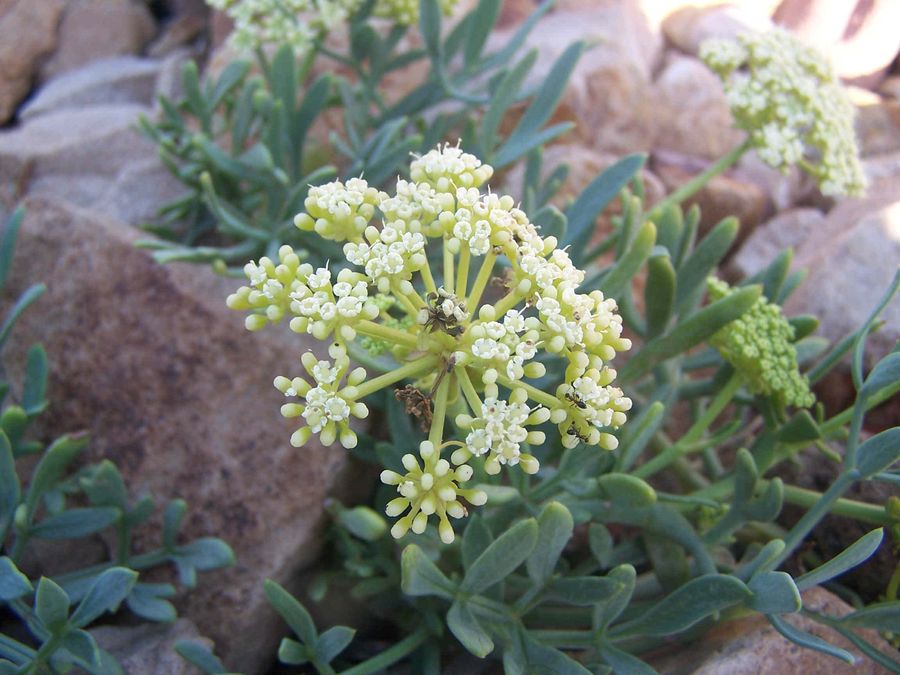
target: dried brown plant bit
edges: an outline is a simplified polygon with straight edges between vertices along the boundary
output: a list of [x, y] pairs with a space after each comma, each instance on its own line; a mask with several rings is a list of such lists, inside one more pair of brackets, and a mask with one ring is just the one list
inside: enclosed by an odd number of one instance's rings
[[433, 415], [430, 399], [422, 392], [413, 386], [409, 384], [395, 391], [395, 396], [397, 400], [404, 404], [406, 412], [414, 416], [419, 420], [422, 431], [426, 433], [430, 431]]

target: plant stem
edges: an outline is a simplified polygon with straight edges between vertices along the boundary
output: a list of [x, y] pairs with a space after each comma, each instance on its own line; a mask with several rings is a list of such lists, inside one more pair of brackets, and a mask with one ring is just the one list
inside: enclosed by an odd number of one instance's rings
[[437, 293], [437, 287], [435, 283], [427, 256], [426, 255], [425, 264], [421, 270], [421, 274], [426, 290], [430, 293]]
[[670, 206], [680, 204], [704, 187], [711, 179], [720, 174], [735, 164], [751, 147], [751, 142], [749, 138], [723, 156], [704, 171], [696, 176], [655, 205], [647, 216], [647, 220], [655, 220]]
[[485, 255], [482, 265], [466, 302], [466, 308], [474, 317], [477, 306], [486, 287], [494, 268], [496, 257], [492, 250]]
[[448, 394], [450, 382], [450, 378], [446, 376], [441, 380], [436, 393], [434, 403], [434, 411], [428, 440], [432, 442], [436, 451], [435, 456], [439, 456], [439, 450], [442, 441], [446, 415]]
[[443, 254], [443, 276], [442, 285], [445, 290], [449, 292], [454, 288], [454, 260], [453, 253], [444, 245]]
[[415, 360], [387, 373], [365, 382], [358, 387], [358, 398], [362, 398], [378, 390], [407, 378], [410, 378], [423, 373], [434, 367], [438, 361], [436, 357], [427, 357], [427, 358]]
[[512, 390], [518, 388], [525, 389], [531, 399], [549, 408], [554, 409], [560, 407], [560, 401], [554, 396], [543, 391], [524, 381], [513, 381], [506, 377], [498, 374], [497, 381]]
[[464, 242], [461, 245], [460, 256], [458, 266], [456, 284], [455, 295], [460, 299], [465, 297], [469, 271], [470, 257], [470, 253], [468, 244]]
[[406, 332], [367, 320], [361, 320], [354, 327], [358, 332], [373, 337], [381, 338], [392, 343], [415, 349], [418, 345], [418, 341], [416, 337]]
[[399, 661], [413, 652], [429, 638], [428, 628], [422, 627], [388, 649], [373, 657], [349, 669], [342, 671], [339, 675], [367, 675], [381, 671]]
[[455, 371], [466, 401], [472, 412], [476, 417], [481, 415], [481, 401], [473, 385], [469, 376], [464, 367], [457, 367]]
[[729, 403], [740, 388], [743, 381], [740, 375], [736, 371], [716, 395], [705, 412], [684, 435], [673, 445], [646, 463], [637, 468], [633, 473], [636, 477], [645, 479], [666, 467], [693, 448], [689, 447], [702, 436], [712, 423]]

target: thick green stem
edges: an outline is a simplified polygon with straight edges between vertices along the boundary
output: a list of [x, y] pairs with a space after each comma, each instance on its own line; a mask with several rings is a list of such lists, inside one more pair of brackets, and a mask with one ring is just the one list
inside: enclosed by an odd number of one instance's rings
[[381, 338], [394, 344], [415, 349], [418, 345], [418, 341], [416, 337], [406, 332], [367, 320], [361, 320], [354, 327], [357, 332], [373, 337]]
[[388, 649], [365, 661], [351, 668], [341, 672], [340, 675], [368, 675], [385, 670], [413, 652], [429, 638], [428, 628], [422, 627]]
[[701, 173], [670, 194], [656, 205], [648, 215], [648, 220], [655, 220], [670, 206], [680, 204], [704, 187], [709, 181], [735, 164], [751, 148], [751, 141], [748, 139], [727, 153]]
[[457, 273], [455, 295], [460, 299], [465, 297], [468, 281], [470, 258], [470, 253], [468, 244], [462, 242]]
[[[849, 517], [864, 522], [877, 525], [886, 525], [890, 520], [883, 507], [878, 505], [842, 498], [838, 498], [833, 504], [830, 514]], [[784, 498], [786, 502], [810, 509], [814, 507], [823, 497], [822, 493], [790, 485], [784, 485]]]
[[473, 317], [477, 309], [477, 305], [486, 287], [494, 268], [496, 256], [491, 250], [485, 256], [481, 267], [466, 302], [466, 307]]
[[674, 461], [691, 451], [694, 443], [701, 438], [713, 422], [730, 402], [742, 385], [742, 378], [736, 371], [716, 395], [704, 413], [678, 442], [668, 448], [659, 455], [637, 468], [632, 475], [645, 479], [670, 465]]
[[426, 289], [429, 293], [436, 293], [437, 289], [427, 257], [426, 256], [425, 264], [420, 272]]
[[512, 390], [519, 388], [525, 389], [531, 399], [538, 403], [552, 409], [559, 408], [561, 404], [559, 400], [554, 396], [543, 391], [523, 381], [514, 381], [502, 375], [498, 375], [497, 380], [499, 383]]
[[443, 251], [443, 280], [442, 287], [448, 292], [452, 291], [454, 284], [454, 260], [453, 253], [449, 250], [445, 244]]
[[472, 412], [476, 417], [481, 415], [482, 412], [481, 401], [473, 385], [469, 376], [464, 367], [457, 367], [455, 371], [466, 401]]
[[[442, 442], [447, 408], [447, 403], [450, 381], [451, 378], [445, 375], [438, 386], [434, 401], [434, 411], [428, 440], [432, 442], [436, 450], [438, 451]], [[439, 457], [440, 452], [436, 452], [434, 457]]]
[[405, 379], [414, 377], [428, 371], [436, 365], [438, 360], [436, 357], [429, 357], [422, 359], [418, 359], [398, 368], [359, 385], [358, 390], [358, 398], [362, 398], [380, 389]]

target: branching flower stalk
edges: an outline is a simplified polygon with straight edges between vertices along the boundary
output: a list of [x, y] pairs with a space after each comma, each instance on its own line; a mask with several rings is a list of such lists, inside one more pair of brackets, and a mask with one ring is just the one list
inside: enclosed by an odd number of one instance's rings
[[[475, 472], [470, 463], [478, 460], [489, 475], [516, 465], [528, 474], [539, 471], [539, 462], [529, 448], [544, 443], [545, 432], [535, 427], [549, 422], [555, 425], [566, 448], [584, 443], [613, 451], [619, 442], [611, 432], [624, 424], [632, 402], [614, 383], [617, 372], [608, 365], [616, 353], [630, 348], [615, 301], [596, 291], [581, 293], [578, 289], [585, 277], [553, 237], [543, 237], [511, 198], [480, 190], [494, 170], [458, 147], [446, 145], [412, 161], [409, 181], [399, 179], [392, 197], [358, 179], [312, 187], [296, 226], [342, 244], [346, 260], [338, 262], [339, 272], [302, 263], [290, 246], [281, 247], [277, 263], [265, 257], [244, 267], [250, 283], [228, 298], [229, 308], [251, 311], [245, 326], [254, 331], [289, 316], [291, 329], [330, 343], [328, 361], [307, 352], [301, 360], [307, 377], [276, 377], [275, 387], [291, 400], [281, 408], [284, 416], [303, 420], [290, 442], [299, 447], [315, 434], [323, 444], [357, 445], [350, 421], [367, 415], [364, 397], [408, 379], [414, 383], [409, 408], [425, 406], [432, 420], [428, 440], [421, 442], [418, 454], [403, 457], [404, 473], [384, 470], [382, 481], [397, 488], [399, 496], [387, 505], [387, 515], [398, 518], [391, 532], [396, 537], [424, 531], [431, 515], [437, 516], [440, 539], [450, 543], [455, 536], [449, 519], [465, 517], [468, 507], [485, 504], [485, 492], [464, 487]], [[357, 338], [391, 353], [398, 366], [370, 380], [364, 368], [351, 369], [348, 348]], [[542, 351], [565, 358], [564, 380], [552, 393], [527, 381], [545, 376], [545, 366], [536, 358]], [[461, 441], [445, 436], [447, 420], [460, 432]], [[439, 244], [440, 253], [434, 260], [428, 256], [431, 242]]]

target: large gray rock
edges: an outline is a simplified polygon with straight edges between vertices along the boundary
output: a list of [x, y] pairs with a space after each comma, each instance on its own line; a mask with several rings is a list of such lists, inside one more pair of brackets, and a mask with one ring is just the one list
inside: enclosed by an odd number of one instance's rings
[[57, 41], [57, 26], [67, 0], [5, 0], [0, 6], [0, 124], [6, 123], [13, 115], [19, 102], [26, 96], [32, 86], [32, 80], [41, 60], [55, 49]]
[[127, 675], [199, 675], [201, 671], [178, 655], [174, 650], [175, 645], [182, 640], [192, 641], [212, 650], [213, 646], [210, 640], [201, 636], [193, 622], [186, 619], [180, 619], [173, 624], [143, 624], [136, 626], [103, 626], [90, 631], [100, 646], [114, 655]]
[[135, 160], [156, 156], [156, 150], [153, 144], [139, 135], [134, 128], [140, 115], [150, 113], [149, 109], [141, 105], [124, 104], [109, 106], [96, 106], [79, 110], [65, 110], [40, 116], [12, 130], [0, 133], [0, 190], [14, 196], [41, 194], [64, 198], [79, 205], [90, 206], [107, 188], [109, 180], [116, 176], [122, 168]]
[[41, 66], [40, 77], [44, 82], [65, 72], [77, 69], [93, 61], [124, 54], [139, 54], [156, 33], [156, 25], [146, 3], [139, 0], [66, 0], [66, 8], [58, 27], [58, 43], [53, 55]]
[[[827, 675], [881, 675], [887, 672], [881, 666], [863, 656], [855, 646], [835, 631], [799, 614], [786, 614], [781, 617], [790, 624], [851, 652], [857, 659], [856, 665], [852, 667], [842, 661], [814, 650], [801, 648], [780, 635], [764, 617], [759, 615], [723, 622], [704, 634], [701, 639], [687, 644], [677, 644], [649, 659], [650, 664], [662, 675], [758, 675], [762, 673], [789, 673]], [[805, 609], [834, 616], [843, 616], [851, 612], [852, 608], [835, 595], [816, 586], [802, 594]], [[873, 630], [867, 629], [859, 632], [886, 655], [897, 654], [895, 650]]]
[[186, 194], [187, 188], [155, 156], [128, 164], [121, 170], [112, 183], [107, 183], [103, 191], [99, 192], [95, 207], [98, 212], [134, 226], [139, 226], [156, 220], [160, 207]]
[[696, 56], [703, 41], [710, 38], [733, 39], [744, 32], [763, 32], [772, 28], [773, 24], [770, 18], [771, 8], [760, 2], [753, 4], [746, 3], [740, 4], [726, 3], [703, 7], [690, 3], [682, 3], [682, 7], [668, 15], [662, 23], [662, 29], [666, 39], [684, 53]]
[[40, 434], [47, 436], [84, 428], [92, 434], [87, 459], [110, 458], [120, 467], [134, 495], [149, 490], [161, 499], [184, 497], [192, 508], [186, 522], [187, 536], [220, 536], [234, 547], [238, 564], [229, 570], [206, 574], [181, 603], [181, 612], [214, 641], [229, 668], [246, 673], [259, 672], [274, 653], [283, 624], [265, 601], [261, 582], [270, 577], [293, 588], [297, 571], [312, 561], [320, 549], [324, 499], [341, 480], [348, 456], [341, 448], [291, 447], [288, 441], [293, 426], [279, 416], [283, 397], [271, 386], [274, 375], [299, 373], [299, 357], [308, 345], [285, 329], [251, 334], [244, 329], [242, 316], [225, 308], [224, 298], [238, 283], [215, 276], [209, 268], [185, 265], [161, 266], [133, 243], [138, 234], [131, 228], [88, 211], [45, 199], [29, 199], [6, 298], [13, 298], [33, 282], [46, 281], [48, 293], [19, 320], [3, 355], [13, 382], [19, 382], [26, 348], [40, 340], [50, 356], [49, 409], [40, 419]]
[[70, 71], [46, 83], [21, 110], [22, 119], [69, 109], [100, 105], [127, 104], [151, 105], [161, 65], [160, 61], [128, 56], [121, 56], [93, 62], [77, 70]]
[[823, 225], [826, 219], [825, 214], [815, 208], [797, 208], [781, 212], [756, 229], [729, 263], [729, 273], [739, 278], [749, 277], [765, 269], [782, 250], [789, 248], [796, 250], [802, 246], [815, 230]]

